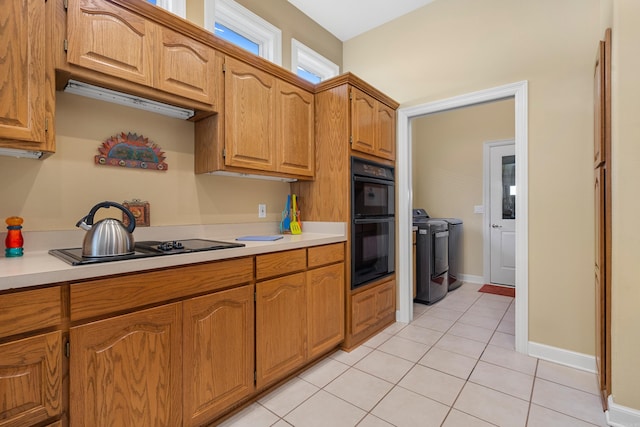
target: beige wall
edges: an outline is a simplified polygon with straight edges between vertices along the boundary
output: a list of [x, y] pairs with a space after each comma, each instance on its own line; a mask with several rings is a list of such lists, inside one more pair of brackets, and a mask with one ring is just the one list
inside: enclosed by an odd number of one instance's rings
[[[193, 126], [191, 122], [174, 119], [143, 111], [58, 92], [56, 107], [57, 152], [45, 160], [18, 159], [0, 156], [0, 218], [16, 215], [23, 216], [25, 231], [74, 229], [76, 222], [98, 202], [106, 200], [120, 202], [136, 198], [150, 202], [152, 225], [177, 225], [252, 222], [258, 222], [257, 203], [266, 203], [268, 216], [265, 221], [278, 221], [289, 190], [288, 184], [278, 182], [194, 174], [193, 169], [194, 155]], [[130, 132], [145, 136], [160, 146], [166, 154], [167, 171], [163, 172], [102, 166], [95, 166], [94, 159], [102, 142], [121, 132]], [[111, 216], [117, 214], [111, 209], [104, 212]]]
[[[257, 203], [267, 203], [267, 221], [278, 221], [289, 190], [288, 184], [258, 180], [193, 174], [193, 123], [57, 92], [56, 131], [57, 149], [54, 155], [43, 161], [0, 157], [0, 218], [18, 214], [25, 218], [24, 230], [72, 229], [79, 218], [87, 213], [95, 203], [105, 200], [120, 202], [136, 198], [151, 202], [151, 225], [174, 225], [249, 222], [257, 221]], [[283, 66], [289, 69], [291, 38], [295, 38], [341, 66], [342, 62], [342, 43], [285, 0], [262, 1], [256, 0], [238, 0], [241, 4], [280, 28], [283, 36]], [[101, 142], [121, 132], [132, 132], [144, 135], [162, 147], [167, 154], [168, 172], [157, 172], [94, 166], [93, 159]], [[199, 25], [203, 24], [204, 0], [188, 0], [187, 5], [187, 17]]]
[[593, 289], [594, 227], [592, 183], [592, 70], [599, 36], [600, 0], [550, 0], [524, 1], [500, 0], [437, 0], [421, 9], [344, 43], [344, 67], [368, 81], [394, 98], [404, 106], [424, 103], [523, 80], [529, 81], [529, 159], [529, 337], [531, 341], [590, 355], [594, 355], [594, 293]]
[[640, 228], [638, 222], [638, 213], [640, 209], [640, 198], [637, 193], [640, 180], [640, 81], [640, 56], [638, 52], [640, 37], [640, 3], [636, 0], [613, 0], [612, 52], [612, 195], [613, 199], [612, 268], [612, 393], [615, 403], [640, 410], [640, 271]]
[[515, 134], [514, 99], [505, 100], [424, 116], [411, 121], [412, 135], [413, 207], [426, 209], [431, 217], [453, 217], [462, 219], [464, 232], [463, 245], [464, 260], [461, 274], [483, 277], [483, 215], [474, 213], [474, 205], [483, 205], [483, 146], [485, 142], [513, 139]]
[[[236, 0], [236, 2], [280, 29], [282, 33], [282, 66], [287, 69], [291, 69], [291, 39], [294, 38], [338, 65], [342, 71], [342, 42], [307, 16], [286, 0]], [[198, 25], [204, 26], [204, 0], [187, 0], [187, 18]]]

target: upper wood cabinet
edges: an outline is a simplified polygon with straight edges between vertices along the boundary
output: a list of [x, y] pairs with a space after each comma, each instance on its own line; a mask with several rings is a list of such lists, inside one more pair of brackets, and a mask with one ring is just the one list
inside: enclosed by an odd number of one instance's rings
[[67, 37], [68, 37], [67, 59], [69, 63], [97, 71], [132, 82], [149, 86], [153, 85], [153, 71], [154, 39], [157, 27], [153, 22], [106, 1], [90, 0], [69, 0], [68, 5]]
[[314, 95], [283, 81], [277, 81], [277, 87], [276, 108], [277, 106], [276, 123], [277, 171], [297, 175], [312, 177], [314, 173], [315, 140], [314, 135]]
[[351, 127], [352, 131], [351, 142], [351, 146], [352, 150], [358, 151], [391, 160], [395, 160], [395, 110], [355, 87], [351, 87]]
[[275, 154], [276, 78], [240, 61], [230, 58], [226, 58], [225, 65], [225, 114], [225, 164], [229, 166], [267, 171], [276, 171]]
[[315, 149], [314, 122], [314, 95], [310, 92], [287, 82], [249, 64], [226, 56], [224, 70], [224, 114], [206, 118], [196, 123], [195, 132], [196, 139], [195, 162], [196, 173], [206, 173], [220, 171], [257, 174], [289, 178], [313, 178], [315, 169], [314, 161]]
[[[196, 101], [202, 104], [216, 107], [218, 102], [215, 81], [216, 75], [216, 51], [211, 47], [114, 3], [96, 0], [69, 0], [67, 12], [67, 62], [82, 69], [71, 67], [69, 71], [72, 76], [78, 74], [82, 79], [111, 88], [114, 84], [113, 77], [121, 80], [116, 84], [133, 93], [138, 92], [134, 86], [125, 86], [128, 82], [160, 90], [169, 95]], [[142, 92], [143, 97], [150, 92]]]
[[157, 48], [154, 57], [155, 63], [154, 86], [164, 91], [209, 104], [214, 104], [216, 93], [215, 77], [217, 73], [216, 54], [213, 49], [180, 33], [164, 27], [158, 27]]
[[46, 16], [51, 5], [42, 0], [4, 1], [0, 10], [0, 56], [2, 60], [0, 71], [0, 115], [0, 147], [51, 152], [55, 151], [54, 111], [55, 110], [53, 61], [47, 43], [51, 36], [52, 31]]

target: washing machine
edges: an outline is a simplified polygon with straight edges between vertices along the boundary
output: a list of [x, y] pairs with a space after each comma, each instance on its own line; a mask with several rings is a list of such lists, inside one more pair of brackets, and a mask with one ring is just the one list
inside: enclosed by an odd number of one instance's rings
[[449, 236], [448, 253], [449, 272], [448, 273], [448, 291], [454, 290], [462, 285], [462, 279], [461, 279], [463, 263], [463, 220], [456, 218], [431, 218], [424, 209], [413, 209], [413, 223], [429, 220], [436, 220], [445, 221], [448, 225]]
[[416, 244], [416, 293], [415, 302], [426, 304], [433, 304], [446, 296], [448, 291], [448, 273], [449, 269], [448, 250], [449, 234], [447, 221], [425, 218], [414, 222], [414, 226], [417, 227]]

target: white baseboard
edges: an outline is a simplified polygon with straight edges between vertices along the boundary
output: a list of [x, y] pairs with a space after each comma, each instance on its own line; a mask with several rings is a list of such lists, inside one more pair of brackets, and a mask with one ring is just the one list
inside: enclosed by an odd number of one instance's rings
[[529, 341], [528, 344], [528, 354], [534, 357], [582, 370], [594, 373], [596, 372], [596, 365], [595, 356], [592, 356], [542, 344]]
[[483, 276], [471, 275], [461, 274], [460, 277], [463, 282], [465, 282], [477, 284], [485, 284], [485, 282]]
[[614, 403], [612, 396], [608, 396], [608, 405], [609, 409], [606, 413], [607, 422], [609, 426], [618, 427], [640, 427], [640, 411], [635, 409], [630, 408]]

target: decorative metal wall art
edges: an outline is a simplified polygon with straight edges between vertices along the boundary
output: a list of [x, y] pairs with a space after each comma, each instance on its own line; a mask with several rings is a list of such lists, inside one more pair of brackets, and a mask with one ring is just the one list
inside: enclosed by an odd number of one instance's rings
[[99, 165], [113, 166], [164, 171], [168, 170], [168, 165], [164, 162], [165, 158], [164, 153], [158, 145], [149, 141], [146, 137], [132, 133], [123, 133], [113, 136], [102, 143], [98, 150], [100, 154], [95, 156], [95, 163]]
[[[150, 204], [146, 201], [142, 201], [138, 199], [134, 199], [130, 201], [124, 201], [123, 204], [133, 215], [135, 219], [135, 223], [136, 227], [146, 227], [150, 226]], [[129, 226], [129, 216], [123, 213], [123, 222], [126, 228]]]

